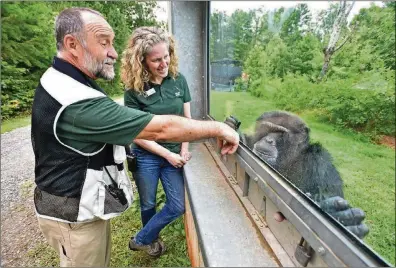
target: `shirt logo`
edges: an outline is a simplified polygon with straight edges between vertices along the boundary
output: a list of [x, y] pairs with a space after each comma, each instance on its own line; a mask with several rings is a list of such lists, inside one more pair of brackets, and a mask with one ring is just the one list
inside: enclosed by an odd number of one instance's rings
[[180, 92], [176, 92], [175, 95], [177, 97], [181, 96], [180, 95]]

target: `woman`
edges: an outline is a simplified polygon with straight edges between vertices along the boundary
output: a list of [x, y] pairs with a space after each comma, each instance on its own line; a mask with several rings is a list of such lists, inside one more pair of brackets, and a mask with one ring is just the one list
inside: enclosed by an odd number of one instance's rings
[[[191, 118], [190, 107], [191, 99], [187, 83], [183, 75], [178, 72], [177, 59], [173, 38], [162, 29], [155, 27], [140, 27], [133, 32], [122, 58], [121, 77], [127, 89], [124, 95], [124, 102], [126, 106], [159, 115], [164, 114], [173, 114]], [[129, 242], [129, 249], [134, 250], [142, 250], [153, 256], [160, 256], [165, 250], [165, 245], [158, 237], [161, 230], [171, 222], [183, 214], [185, 210], [184, 199], [184, 189], [183, 166], [191, 157], [188, 143], [158, 143], [137, 138], [131, 147], [137, 158], [137, 169], [133, 174], [140, 197], [142, 228]], [[165, 206], [156, 214], [156, 194], [159, 179], [160, 179], [167, 198]]]

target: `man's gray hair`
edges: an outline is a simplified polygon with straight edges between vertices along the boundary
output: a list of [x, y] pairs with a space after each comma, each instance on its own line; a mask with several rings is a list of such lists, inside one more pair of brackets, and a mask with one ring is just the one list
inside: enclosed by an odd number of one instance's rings
[[63, 40], [66, 35], [69, 34], [75, 35], [77, 39], [85, 45], [85, 35], [83, 30], [84, 28], [84, 22], [81, 13], [84, 12], [89, 12], [97, 15], [103, 17], [101, 13], [92, 9], [86, 8], [78, 8], [74, 7], [72, 8], [68, 8], [64, 10], [56, 17], [55, 24], [55, 29], [56, 45], [57, 51], [61, 51], [64, 47], [63, 44]]

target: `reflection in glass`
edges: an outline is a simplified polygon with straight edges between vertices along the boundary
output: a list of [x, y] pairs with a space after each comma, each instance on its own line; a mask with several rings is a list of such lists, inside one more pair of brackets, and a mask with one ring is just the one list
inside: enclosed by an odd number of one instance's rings
[[[358, 2], [351, 7], [349, 3], [310, 2], [299, 4], [291, 2], [256, 2], [247, 4], [242, 2], [212, 2], [210, 25], [210, 68], [211, 72], [210, 113], [216, 120], [223, 121], [230, 115], [234, 115], [242, 122], [241, 129], [247, 146], [261, 158], [321, 205], [324, 210], [338, 219], [353, 232], [363, 237], [365, 233], [361, 224], [365, 223], [371, 230], [364, 240], [380, 254], [395, 264], [395, 193], [395, 157], [394, 148], [395, 126], [395, 72], [394, 4]], [[275, 116], [268, 111], [285, 110], [289, 113]], [[363, 223], [363, 210], [367, 218]], [[335, 196], [345, 199], [328, 199]]]

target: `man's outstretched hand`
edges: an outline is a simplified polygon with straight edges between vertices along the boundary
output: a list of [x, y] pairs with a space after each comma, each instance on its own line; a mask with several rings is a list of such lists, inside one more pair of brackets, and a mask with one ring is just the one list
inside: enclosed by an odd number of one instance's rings
[[237, 132], [227, 125], [223, 123], [221, 123], [220, 133], [221, 133], [219, 138], [217, 139], [217, 143], [219, 150], [220, 148], [221, 155], [231, 154], [235, 153], [239, 145], [239, 135]]

